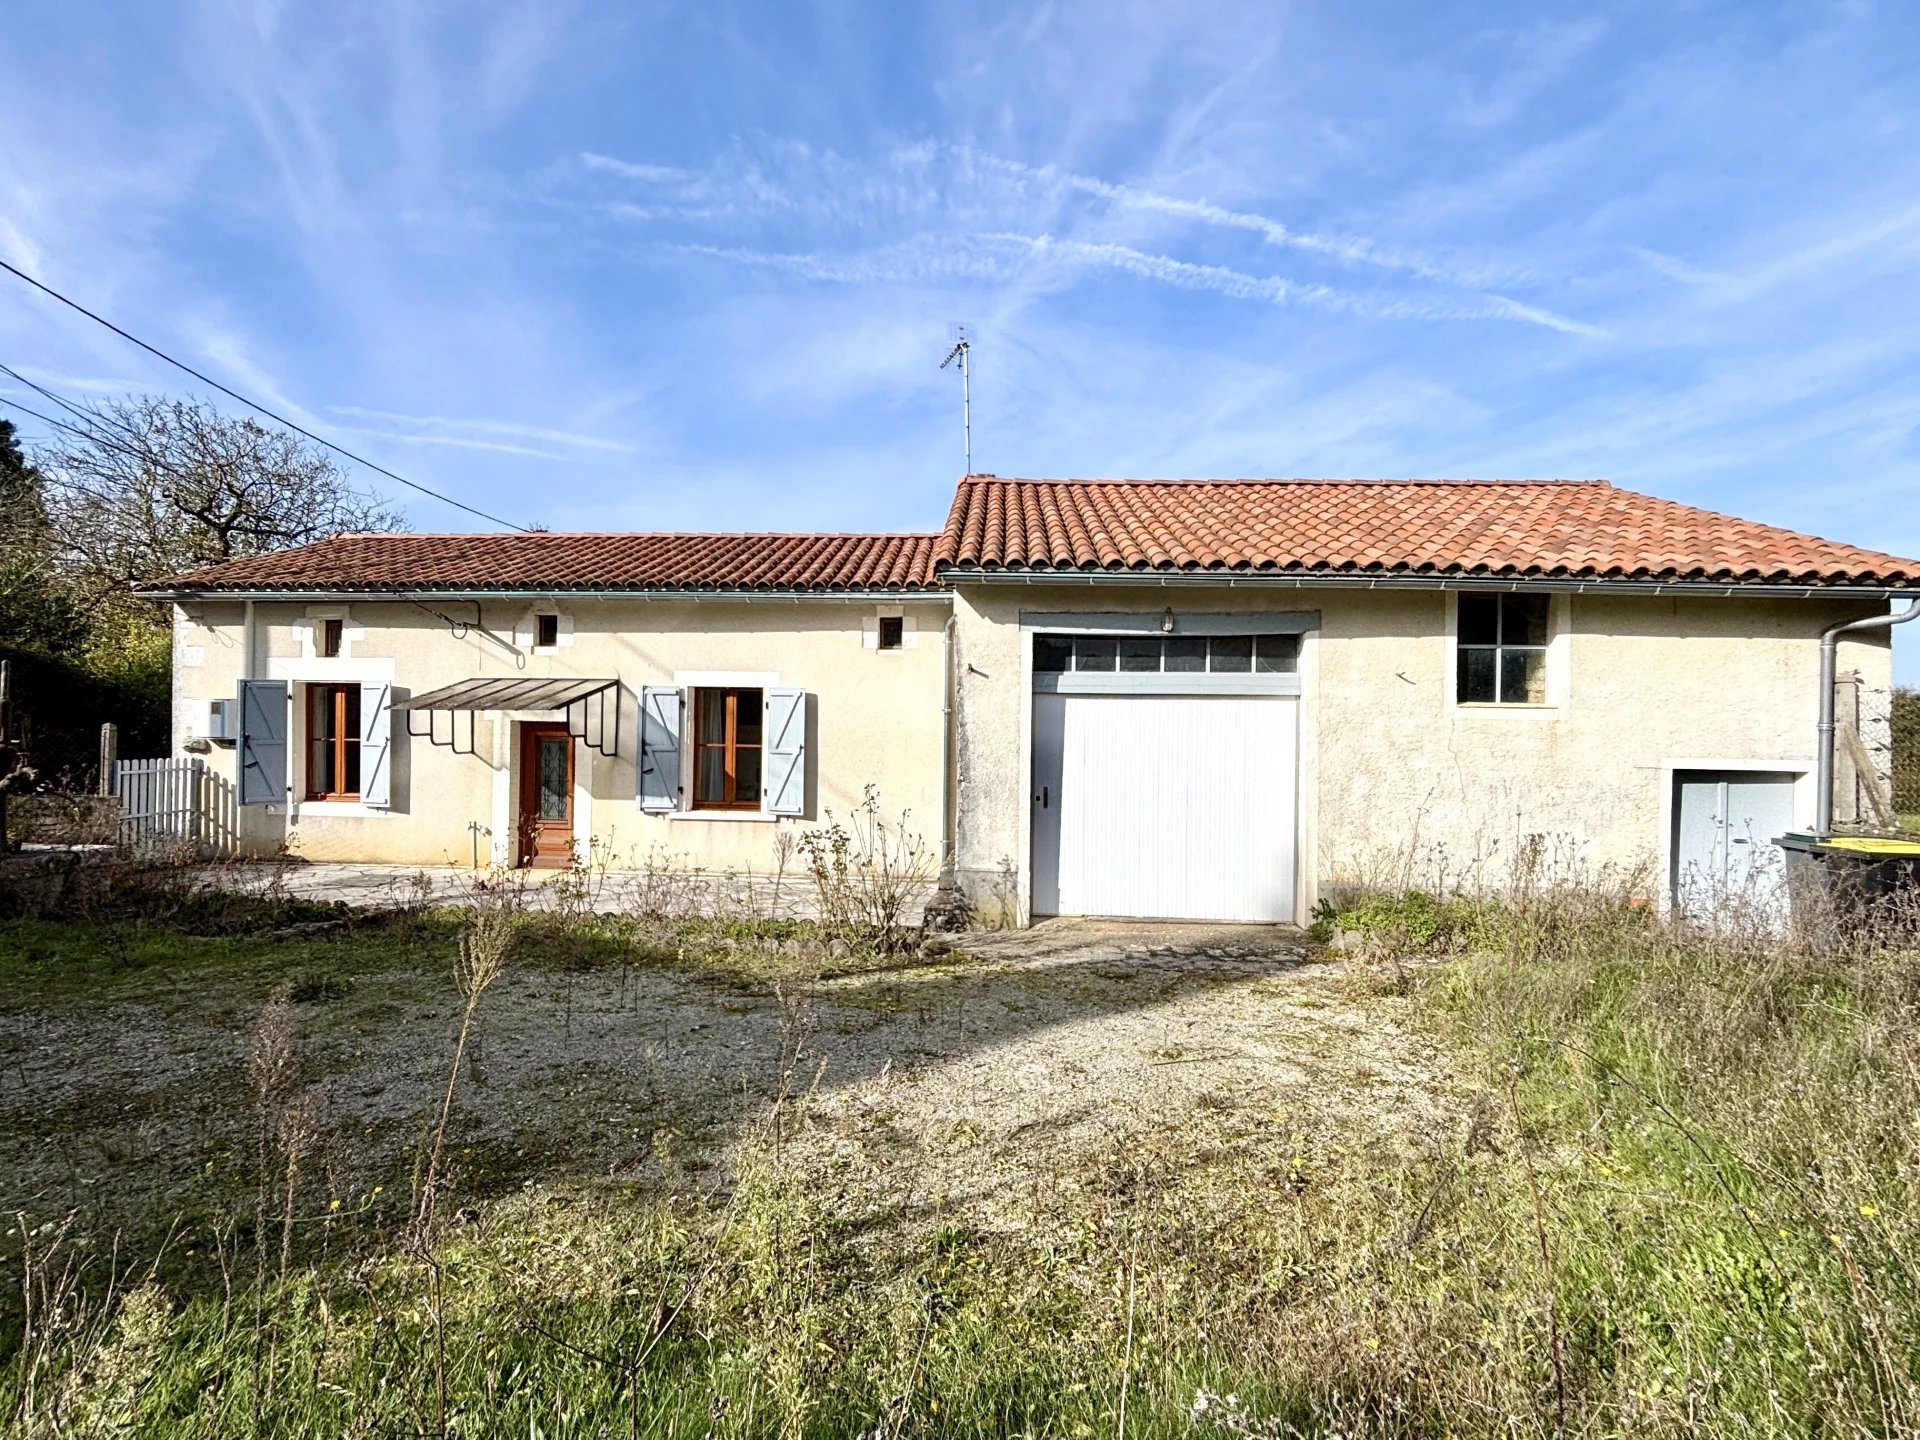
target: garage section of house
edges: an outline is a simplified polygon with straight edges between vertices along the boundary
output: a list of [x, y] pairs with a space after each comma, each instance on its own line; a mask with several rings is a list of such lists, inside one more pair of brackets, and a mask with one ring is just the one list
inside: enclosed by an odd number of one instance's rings
[[1035, 640], [1032, 748], [1033, 910], [1041, 914], [1262, 922], [1295, 920], [1298, 812], [1298, 632], [1257, 634], [1037, 635]]

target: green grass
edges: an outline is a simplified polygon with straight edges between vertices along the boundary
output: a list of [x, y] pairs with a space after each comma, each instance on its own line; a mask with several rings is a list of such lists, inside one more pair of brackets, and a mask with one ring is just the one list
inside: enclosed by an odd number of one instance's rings
[[[1910, 951], [1831, 960], [1671, 931], [1643, 913], [1579, 897], [1470, 919], [1473, 934], [1502, 948], [1416, 969], [1395, 994], [1352, 991], [1371, 1021], [1427, 1029], [1467, 1080], [1415, 1134], [1221, 1102], [1166, 1130], [1114, 1116], [1106, 1142], [1056, 1157], [1000, 1224], [914, 1178], [804, 1161], [805, 1098], [786, 1101], [749, 1123], [722, 1171], [665, 1163], [658, 1185], [545, 1184], [484, 1204], [418, 1246], [387, 1230], [304, 1230], [290, 1271], [252, 1244], [250, 1211], [234, 1214], [225, 1237], [232, 1283], [124, 1256], [109, 1287], [109, 1237], [68, 1238], [34, 1269], [51, 1286], [67, 1251], [93, 1258], [31, 1378], [18, 1327], [0, 1345], [0, 1407], [31, 1433], [601, 1436], [1118, 1435], [1187, 1435], [1724, 1436], [1901, 1435], [1920, 1425], [1920, 1223], [1912, 1193], [1920, 1096], [1920, 963]], [[146, 939], [89, 962], [84, 931], [47, 928], [0, 943], [0, 982], [79, 984], [73, 972], [144, 964]], [[273, 951], [223, 938], [209, 963], [271, 968]], [[772, 974], [791, 962], [749, 938], [730, 975]], [[613, 963], [621, 935], [597, 924], [569, 963]], [[1430, 910], [1399, 898], [1388, 919], [1425, 932]], [[264, 1304], [250, 1289], [264, 1253]], [[169, 1255], [209, 1241], [182, 1233]]]

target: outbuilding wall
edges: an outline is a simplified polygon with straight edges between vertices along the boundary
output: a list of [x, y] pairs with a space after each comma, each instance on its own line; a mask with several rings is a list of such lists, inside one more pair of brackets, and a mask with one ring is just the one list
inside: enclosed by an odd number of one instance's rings
[[[871, 785], [890, 822], [900, 817], [938, 853], [941, 825], [944, 600], [583, 600], [562, 598], [548, 606], [562, 615], [560, 645], [537, 652], [530, 642], [533, 601], [489, 602], [471, 627], [473, 603], [435, 602], [438, 616], [404, 602], [254, 603], [210, 601], [175, 606], [174, 753], [205, 732], [208, 701], [234, 696], [241, 678], [391, 683], [397, 700], [476, 676], [617, 678], [623, 686], [617, 755], [604, 757], [576, 743], [575, 829], [580, 846], [618, 866], [639, 866], [650, 853], [683, 866], [766, 873], [778, 833], [849, 815]], [[392, 724], [392, 805], [380, 811], [352, 804], [303, 803], [243, 808], [240, 823], [243, 850], [264, 855], [285, 846], [305, 858], [417, 864], [467, 863], [510, 860], [510, 813], [518, 779], [512, 715], [478, 715], [472, 756], [407, 735], [407, 717], [396, 710]], [[795, 686], [807, 692], [806, 812], [798, 817], [642, 813], [636, 806], [637, 698], [641, 686], [697, 683]], [[343, 615], [345, 644], [338, 659], [314, 655], [313, 624], [325, 615]], [[881, 651], [873, 639], [879, 615], [905, 616], [902, 648]], [[233, 779], [236, 747], [214, 744], [207, 764]]]
[[[1532, 708], [1455, 705], [1454, 594], [1440, 590], [1009, 584], [961, 585], [956, 591], [958, 873], [978, 904], [1006, 906], [1023, 920], [1029, 903], [1031, 639], [1020, 627], [1021, 613], [1083, 612], [1213, 613], [1267, 610], [1320, 612], [1301, 652], [1300, 910], [1302, 920], [1328, 885], [1354, 879], [1437, 885], [1501, 880], [1517, 850], [1531, 846], [1560, 873], [1609, 865], [1642, 873], [1645, 894], [1660, 893], [1665, 793], [1680, 761], [1780, 762], [1783, 769], [1812, 769], [1818, 696], [1818, 633], [1836, 621], [1886, 611], [1877, 601], [1741, 597], [1555, 595], [1546, 704]], [[1890, 651], [1885, 631], [1843, 641], [1839, 665], [1870, 698], [1890, 691]], [[1801, 787], [1802, 824], [1811, 820], [1811, 783]]]

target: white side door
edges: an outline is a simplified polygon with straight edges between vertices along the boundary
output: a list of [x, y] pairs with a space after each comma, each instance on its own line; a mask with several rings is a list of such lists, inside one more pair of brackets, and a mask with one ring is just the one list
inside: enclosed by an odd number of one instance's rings
[[1789, 773], [1729, 771], [1677, 771], [1675, 777], [1672, 893], [1675, 906], [1694, 919], [1705, 921], [1746, 913], [1772, 919], [1783, 900], [1784, 856], [1772, 839], [1792, 828], [1795, 776]]

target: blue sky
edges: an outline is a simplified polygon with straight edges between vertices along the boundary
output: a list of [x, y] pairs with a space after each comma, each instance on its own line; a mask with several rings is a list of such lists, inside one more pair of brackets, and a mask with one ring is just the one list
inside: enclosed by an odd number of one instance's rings
[[[0, 88], [0, 255], [392, 468], [511, 518], [561, 528], [938, 528], [961, 463], [957, 381], [937, 370], [952, 320], [975, 334], [975, 465], [1002, 474], [1588, 476], [1914, 556], [1920, 542], [1920, 6], [1663, 2], [1607, 6], [1381, 3], [720, 4], [89, 3], [21, 0], [7, 11], [7, 84]], [[0, 360], [73, 394], [179, 387], [176, 376], [9, 282], [0, 291]], [[468, 528], [466, 516], [400, 493], [418, 528]], [[1902, 674], [1920, 681], [1920, 643], [1903, 644]]]

